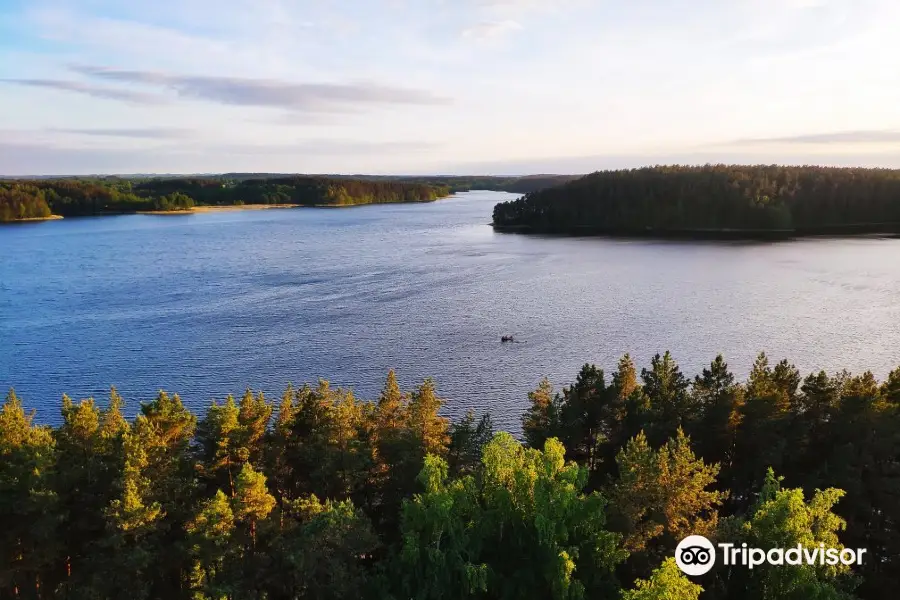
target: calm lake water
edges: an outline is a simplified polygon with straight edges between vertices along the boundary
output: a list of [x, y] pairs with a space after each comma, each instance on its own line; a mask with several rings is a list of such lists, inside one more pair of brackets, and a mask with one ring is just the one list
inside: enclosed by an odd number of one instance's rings
[[[201, 411], [211, 400], [252, 387], [278, 397], [287, 382], [302, 383], [322, 377], [374, 399], [389, 368], [395, 368], [405, 388], [433, 375], [451, 417], [471, 408], [490, 411], [498, 425], [515, 431], [529, 392], [545, 374], [557, 385], [570, 383], [583, 363], [590, 361], [611, 370], [620, 355], [629, 351], [643, 367], [656, 351], [670, 350], [690, 376], [721, 352], [742, 379], [760, 349], [774, 359], [789, 358], [803, 370], [872, 370], [880, 379], [900, 363], [900, 239], [831, 239], [776, 243], [702, 243], [542, 237], [494, 233], [488, 225], [493, 205], [514, 195], [473, 191], [431, 204], [212, 213], [178, 216], [136, 215], [75, 219], [0, 227], [0, 386], [13, 387], [43, 422], [57, 422], [60, 394], [105, 400], [111, 383], [125, 396], [130, 413], [161, 388], [180, 393], [188, 406]], [[500, 344], [503, 334], [514, 334], [520, 343]]]

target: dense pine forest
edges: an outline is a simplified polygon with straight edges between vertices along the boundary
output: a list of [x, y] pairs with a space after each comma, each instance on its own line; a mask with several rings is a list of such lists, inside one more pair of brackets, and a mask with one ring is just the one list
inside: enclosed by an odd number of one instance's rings
[[495, 228], [552, 233], [579, 233], [649, 235], [683, 234], [692, 235], [795, 235], [887, 232], [900, 233], [900, 170], [814, 167], [705, 165], [701, 167], [683, 166], [664, 166], [627, 170], [597, 172], [562, 185], [528, 193], [524, 197], [496, 205], [493, 220]]
[[170, 211], [187, 210], [200, 205], [291, 204], [313, 206], [344, 206], [360, 204], [433, 201], [450, 193], [449, 188], [419, 183], [395, 181], [379, 181], [301, 176], [237, 180], [214, 178], [150, 178], [134, 180], [124, 178], [0, 180], [0, 222], [32, 218], [44, 218], [50, 215], [77, 216], [152, 211]]
[[[690, 380], [667, 352], [639, 372], [627, 354], [610, 373], [586, 364], [573, 384], [556, 392], [545, 379], [529, 396], [530, 406], [522, 419], [523, 442], [492, 428], [490, 417], [471, 414], [453, 424], [439, 415], [442, 402], [431, 380], [404, 394], [391, 371], [377, 400], [363, 401], [326, 383], [287, 389], [278, 403], [253, 392], [212, 404], [200, 420], [167, 392], [133, 412], [113, 389], [102, 409], [92, 400], [62, 400], [62, 421], [57, 428], [37, 425], [11, 390], [0, 412], [0, 599], [462, 599], [503, 599], [746, 600], [889, 598], [900, 583], [900, 367], [879, 383], [871, 373], [802, 376], [787, 360], [774, 364], [760, 354], [746, 382], [737, 382], [721, 356]], [[717, 567], [702, 577], [687, 579], [671, 559], [676, 543], [688, 533], [760, 548], [825, 545], [868, 549], [863, 566]]]

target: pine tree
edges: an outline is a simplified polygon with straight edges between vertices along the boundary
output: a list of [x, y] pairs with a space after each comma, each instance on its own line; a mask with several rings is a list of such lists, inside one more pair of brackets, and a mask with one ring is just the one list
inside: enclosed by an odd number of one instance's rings
[[64, 394], [62, 401], [62, 425], [55, 430], [56, 446], [58, 451], [53, 485], [59, 500], [61, 522], [59, 529], [62, 547], [66, 548], [64, 586], [70, 592], [87, 588], [90, 574], [86, 564], [92, 560], [92, 547], [100, 541], [98, 534], [103, 533], [104, 521], [103, 509], [111, 499], [107, 497], [113, 479], [108, 479], [101, 450], [100, 423], [100, 410], [96, 407], [93, 399], [84, 400], [76, 405]]
[[558, 400], [555, 396], [550, 382], [545, 376], [539, 383], [537, 388], [528, 394], [530, 405], [522, 419], [523, 434], [526, 442], [531, 448], [542, 449], [547, 439], [560, 435], [559, 427]]
[[133, 422], [133, 434], [140, 443], [146, 457], [146, 467], [141, 470], [149, 484], [144, 506], [158, 506], [165, 516], [153, 530], [153, 543], [167, 551], [152, 553], [154, 561], [151, 568], [155, 575], [152, 592], [156, 596], [172, 597], [178, 594], [184, 585], [183, 567], [190, 560], [189, 548], [185, 542], [184, 524], [193, 516], [196, 488], [196, 465], [189, 450], [196, 428], [197, 418], [184, 407], [178, 395], [171, 396], [161, 391], [155, 400], [141, 406], [141, 413]]
[[239, 427], [236, 438], [238, 450], [238, 457], [241, 462], [251, 461], [258, 464], [262, 461], [263, 449], [263, 443], [273, 411], [272, 405], [267, 402], [262, 391], [255, 396], [248, 388], [241, 400], [238, 417]]
[[185, 525], [195, 563], [192, 570], [191, 587], [194, 592], [205, 598], [218, 598], [232, 596], [235, 590], [230, 584], [226, 561], [232, 547], [231, 540], [234, 528], [234, 515], [226, 494], [218, 489], [214, 497], [201, 503], [193, 519]]
[[432, 379], [427, 380], [412, 393], [408, 409], [408, 425], [413, 436], [420, 448], [421, 456], [430, 455], [442, 456], [446, 455], [449, 440], [448, 435], [448, 420], [438, 415], [439, 410], [443, 404], [443, 400], [437, 397], [434, 383]]
[[289, 434], [280, 439], [284, 440], [283, 457], [278, 475], [279, 482], [276, 486], [288, 500], [315, 494], [325, 497], [335, 488], [331, 444], [334, 413], [333, 408], [335, 394], [327, 381], [321, 379], [316, 389], [303, 388], [298, 392]]
[[388, 487], [395, 474], [394, 472], [409, 450], [410, 440], [406, 433], [406, 424], [408, 420], [408, 399], [400, 390], [394, 371], [390, 370], [377, 404], [375, 415], [375, 454], [377, 462], [376, 475], [381, 487]]
[[633, 360], [627, 352], [618, 362], [617, 369], [612, 378], [611, 387], [615, 390], [616, 396], [619, 402], [624, 405], [636, 390], [637, 391], [640, 385], [637, 379], [637, 372]]
[[658, 452], [659, 477], [659, 487], [669, 495], [665, 505], [666, 533], [672, 546], [680, 540], [690, 534], [709, 535], [715, 530], [718, 520], [718, 510], [728, 493], [708, 489], [715, 486], [719, 468], [718, 464], [707, 465], [702, 459], [696, 457], [691, 448], [690, 440], [680, 428], [674, 438], [669, 440]]
[[782, 361], [773, 369], [769, 366], [768, 357], [761, 352], [755, 362], [745, 387], [744, 400], [739, 416], [740, 424], [735, 437], [734, 457], [729, 472], [729, 480], [725, 482], [732, 492], [731, 498], [735, 509], [747, 509], [753, 492], [761, 484], [760, 476], [769, 466], [780, 469], [784, 466], [788, 447], [791, 442], [792, 411], [798, 404], [797, 392], [800, 380], [798, 371], [786, 361]]
[[450, 472], [454, 475], [462, 473], [472, 473], [480, 463], [484, 446], [493, 438], [494, 434], [492, 422], [489, 414], [485, 413], [476, 423], [474, 411], [469, 410], [462, 419], [450, 424], [449, 435], [450, 442], [447, 456]]
[[737, 433], [740, 423], [744, 397], [742, 388], [735, 383], [735, 379], [723, 357], [719, 354], [708, 368], [704, 368], [701, 375], [696, 376], [691, 388], [694, 403], [700, 413], [691, 430], [691, 437], [700, 455], [709, 461], [720, 461], [726, 470], [730, 467], [733, 460]]
[[124, 401], [113, 386], [110, 391], [110, 399], [107, 408], [102, 412], [100, 429], [101, 437], [106, 440], [114, 440], [129, 430], [129, 424], [121, 412], [124, 405]]
[[665, 529], [661, 507], [665, 503], [664, 494], [658, 484], [658, 456], [650, 446], [644, 433], [640, 432], [636, 437], [629, 441], [617, 456], [618, 479], [608, 493], [612, 504], [613, 513], [612, 522], [614, 528], [624, 534], [624, 547], [630, 552], [637, 552], [645, 550], [649, 541], [661, 535]]
[[266, 477], [255, 470], [250, 462], [244, 464], [235, 481], [235, 495], [233, 499], [233, 512], [236, 520], [248, 526], [252, 544], [255, 545], [257, 524], [268, 516], [275, 506], [275, 498], [269, 494], [266, 485]]
[[881, 392], [886, 400], [891, 403], [900, 405], [900, 366], [889, 373], [887, 380], [882, 384]]
[[282, 400], [279, 406], [274, 427], [276, 435], [285, 436], [289, 434], [290, 426], [295, 414], [296, 408], [296, 399], [297, 393], [291, 383], [288, 383], [287, 387], [282, 396]]
[[215, 402], [208, 408], [206, 416], [198, 425], [196, 435], [200, 465], [204, 473], [210, 479], [210, 486], [214, 489], [226, 488], [230, 496], [234, 497], [234, 478], [246, 459], [240, 452], [239, 431], [239, 410], [233, 398], [230, 394], [222, 405]]
[[697, 410], [688, 391], [690, 384], [681, 371], [671, 354], [667, 351], [663, 356], [657, 354], [651, 361], [651, 369], [642, 369], [643, 390], [649, 400], [651, 412], [651, 423], [647, 433], [651, 444], [658, 445], [673, 436], [678, 428], [689, 428], [697, 416]]
[[358, 402], [350, 391], [344, 391], [339, 394], [331, 408], [333, 414], [330, 443], [332, 468], [334, 475], [334, 483], [329, 495], [334, 498], [341, 499], [351, 498], [361, 503], [369, 504], [364, 488], [373, 472], [375, 462], [374, 431], [370, 431], [368, 427], [370, 420], [368, 413], [373, 409], [369, 405]]
[[644, 554], [633, 564], [639, 573], [648, 565], [658, 564], [663, 556], [671, 555], [678, 541], [690, 534], [711, 535], [715, 530], [718, 519], [718, 510], [725, 497], [725, 493], [709, 489], [715, 486], [719, 465], [707, 465], [692, 452], [689, 439], [679, 428], [675, 436], [657, 451], [653, 450], [642, 433], [630, 441], [617, 457], [619, 477], [610, 487], [609, 494], [615, 515], [614, 527], [625, 535], [625, 548], [632, 552]]
[[50, 428], [33, 425], [34, 414], [26, 415], [21, 403], [11, 388], [0, 413], [0, 590], [8, 590], [14, 598], [26, 597], [41, 598], [43, 590], [54, 588], [50, 568], [57, 560], [57, 498], [52, 488], [54, 474], [55, 446]]
[[562, 404], [559, 410], [560, 431], [563, 442], [573, 460], [586, 465], [592, 474], [598, 469], [604, 453], [602, 447], [609, 443], [609, 422], [616, 410], [610, 404], [612, 393], [607, 389], [604, 371], [593, 365], [585, 364], [580, 371], [574, 384], [563, 390]]
[[300, 406], [306, 403], [312, 392], [308, 385], [296, 390], [292, 384], [288, 384], [281, 401], [274, 425], [268, 435], [268, 440], [266, 446], [266, 460], [267, 470], [270, 475], [270, 486], [280, 503], [291, 495], [296, 485], [293, 480], [294, 470], [289, 460], [290, 454], [294, 444], [292, 436], [295, 425], [295, 419]]
[[377, 403], [374, 416], [375, 424], [374, 441], [376, 462], [372, 479], [377, 497], [371, 514], [375, 525], [385, 539], [396, 539], [402, 500], [412, 492], [417, 461], [417, 445], [413, 435], [409, 428], [409, 397], [400, 390], [395, 373], [390, 370]]
[[166, 392], [161, 390], [154, 401], [141, 405], [141, 413], [146, 419], [147, 423], [152, 429], [157, 440], [157, 445], [173, 454], [177, 453], [189, 443], [196, 429], [196, 417], [185, 408], [177, 394], [170, 397]]
[[110, 534], [106, 541], [111, 563], [105, 571], [106, 577], [103, 583], [108, 591], [119, 592], [127, 589], [130, 597], [140, 600], [150, 597], [152, 584], [150, 574], [159, 546], [157, 527], [164, 515], [161, 503], [152, 499], [152, 484], [148, 475], [150, 464], [146, 440], [142, 434], [142, 428], [139, 423], [135, 431], [123, 435], [124, 468], [118, 486], [120, 495], [111, 502], [105, 513]]
[[377, 404], [378, 438], [390, 438], [401, 427], [407, 417], [406, 413], [408, 400], [401, 391], [397, 381], [395, 372], [392, 368], [388, 373], [387, 378]]

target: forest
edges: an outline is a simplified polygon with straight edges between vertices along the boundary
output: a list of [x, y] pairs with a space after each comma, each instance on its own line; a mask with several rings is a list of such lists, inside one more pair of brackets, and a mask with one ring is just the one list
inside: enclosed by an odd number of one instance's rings
[[103, 178], [10, 180], [0, 180], [0, 222], [32, 218], [45, 218], [51, 215], [76, 216], [129, 213], [147, 211], [180, 211], [203, 205], [292, 204], [311, 206], [342, 206], [377, 203], [433, 201], [450, 193], [449, 188], [410, 182], [327, 178], [306, 176], [284, 176], [270, 178], [235, 180], [216, 178], [153, 178], [133, 179], [112, 177]]
[[[564, 175], [542, 174], [519, 176], [455, 175], [423, 175], [419, 176], [403, 175], [367, 175], [363, 174], [351, 175], [327, 174], [322, 177], [337, 179], [353, 179], [367, 181], [390, 181], [419, 184], [448, 189], [451, 193], [464, 192], [475, 190], [502, 191], [522, 194], [569, 182], [580, 177], [580, 175]], [[210, 176], [216, 179], [232, 180], [236, 181], [250, 179], [268, 179], [285, 177], [283, 174], [251, 173], [229, 173], [220, 175]]]
[[[494, 430], [489, 416], [470, 413], [453, 423], [441, 415], [443, 402], [431, 380], [404, 392], [390, 371], [379, 397], [366, 401], [326, 382], [287, 388], [277, 402], [253, 391], [212, 403], [198, 419], [176, 396], [160, 391], [155, 399], [130, 408], [113, 388], [106, 403], [63, 397], [58, 427], [39, 425], [11, 390], [0, 410], [0, 599], [398, 599], [846, 600], [893, 598], [900, 581], [900, 367], [879, 382], [871, 373], [802, 374], [787, 360], [775, 363], [760, 353], [746, 381], [738, 382], [721, 355], [690, 379], [667, 352], [639, 371], [627, 354], [608, 372], [586, 363], [571, 385], [556, 391], [544, 378], [529, 395], [520, 438]], [[869, 560], [858, 566], [725, 567], [719, 562], [709, 573], [693, 579], [681, 574], [672, 557], [676, 543], [688, 533], [759, 548], [813, 546], [867, 548]]]
[[527, 193], [519, 199], [495, 205], [492, 221], [496, 229], [553, 233], [650, 235], [766, 236], [873, 233], [900, 233], [900, 170], [766, 165], [749, 166], [729, 165], [675, 166], [596, 172], [562, 185]]
[[455, 193], [477, 190], [499, 191], [523, 194], [548, 188], [566, 183], [581, 177], [576, 175], [529, 175], [517, 177], [485, 176], [384, 176], [377, 177], [367, 176], [376, 180], [383, 179], [445, 187]]

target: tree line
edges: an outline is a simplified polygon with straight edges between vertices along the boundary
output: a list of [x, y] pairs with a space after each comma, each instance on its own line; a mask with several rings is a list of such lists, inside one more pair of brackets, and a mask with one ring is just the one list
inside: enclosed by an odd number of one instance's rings
[[[286, 389], [278, 403], [252, 391], [211, 404], [199, 421], [175, 395], [161, 392], [130, 421], [114, 388], [106, 405], [63, 397], [59, 427], [39, 426], [11, 390], [0, 412], [0, 599], [289, 599], [322, 598], [698, 600], [702, 599], [838, 599], [890, 597], [900, 581], [900, 367], [879, 383], [871, 373], [802, 376], [787, 360], [774, 365], [761, 353], [746, 382], [737, 382], [721, 356], [690, 380], [667, 352], [639, 372], [626, 354], [609, 376], [595, 365], [584, 365], [574, 383], [556, 392], [545, 378], [531, 394], [522, 422], [523, 443], [506, 432], [495, 433], [489, 416], [469, 414], [453, 423], [439, 414], [443, 403], [431, 379], [405, 393], [391, 371], [377, 400], [363, 401], [325, 381]], [[752, 571], [720, 564], [699, 579], [683, 576], [672, 558], [676, 543], [688, 533], [760, 548], [807, 546], [866, 548], [871, 560], [852, 570], [845, 566], [758, 567]]]
[[126, 213], [145, 211], [187, 210], [196, 205], [284, 204], [336, 206], [377, 203], [432, 201], [449, 194], [449, 189], [441, 186], [393, 181], [377, 181], [300, 176], [274, 178], [234, 180], [208, 178], [150, 178], [133, 180], [121, 178], [96, 178], [0, 180], [0, 221], [12, 221], [27, 218], [40, 218], [52, 215], [75, 216]]
[[452, 193], [476, 190], [500, 191], [523, 194], [563, 184], [576, 179], [581, 176], [573, 175], [528, 175], [515, 177], [489, 176], [359, 176], [367, 179], [380, 180], [392, 180], [402, 182], [423, 184], [448, 188]]
[[[519, 176], [455, 175], [424, 175], [420, 176], [400, 175], [367, 175], [363, 174], [353, 175], [325, 174], [321, 177], [336, 179], [352, 179], [368, 181], [394, 181], [404, 183], [412, 183], [447, 189], [450, 193], [465, 192], [473, 190], [503, 191], [513, 193], [526, 193], [565, 183], [581, 177], [577, 175], [564, 175], [542, 174]], [[284, 178], [285, 174], [269, 173], [229, 173], [210, 176], [211, 179], [237, 181], [252, 179], [263, 179]]]
[[747, 166], [731, 165], [680, 166], [675, 165], [597, 172], [562, 185], [527, 193], [518, 200], [497, 204], [492, 218], [497, 228], [566, 233], [575, 232], [622, 234], [659, 234], [684, 232], [696, 234], [774, 232], [790, 235], [841, 233], [900, 232], [900, 170], [766, 165]]

